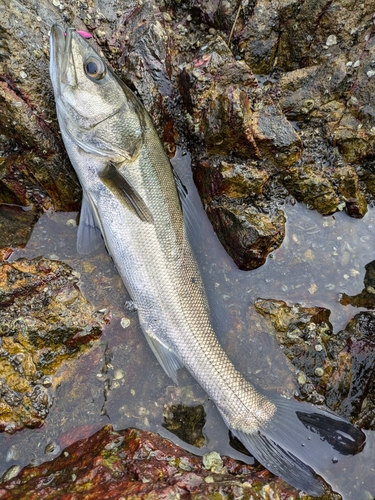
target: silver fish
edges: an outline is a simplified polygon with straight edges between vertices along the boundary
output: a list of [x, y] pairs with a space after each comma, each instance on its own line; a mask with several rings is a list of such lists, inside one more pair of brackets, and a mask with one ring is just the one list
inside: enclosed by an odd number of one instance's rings
[[189, 211], [183, 190], [176, 181], [169, 162], [149, 116], [138, 99], [101, 59], [87, 41], [70, 27], [64, 36], [64, 29], [56, 24], [51, 31], [51, 49], [50, 70], [60, 128], [67, 152], [82, 185], [83, 197], [77, 244], [79, 253], [88, 253], [97, 247], [102, 236], [128, 291], [137, 306], [140, 324], [151, 348], [167, 374], [177, 383], [177, 370], [186, 367], [215, 403], [224, 420], [232, 432], [264, 466], [293, 485], [313, 495], [323, 494], [323, 488], [315, 473], [332, 467], [338, 455], [354, 454], [363, 447], [365, 438], [363, 433], [341, 418], [326, 410], [275, 395], [262, 394], [238, 372], [221, 347], [211, 325], [209, 308], [199, 270], [188, 240], [181, 204]]

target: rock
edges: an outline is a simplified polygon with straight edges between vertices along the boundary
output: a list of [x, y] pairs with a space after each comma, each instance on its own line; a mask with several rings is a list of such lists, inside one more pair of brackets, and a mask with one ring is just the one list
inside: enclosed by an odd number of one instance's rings
[[360, 121], [351, 116], [342, 118], [339, 126], [334, 131], [333, 138], [334, 136], [334, 144], [338, 147], [344, 158], [349, 163], [356, 163], [375, 154], [375, 138], [373, 133], [369, 134], [367, 130], [362, 130], [360, 126], [361, 125]]
[[191, 5], [192, 16], [199, 22], [203, 22], [209, 25], [212, 25], [224, 29], [229, 30], [234, 19], [235, 7], [236, 6], [225, 0], [224, 1], [218, 0], [195, 0]]
[[216, 157], [211, 157], [206, 159], [202, 159], [197, 166], [194, 172], [194, 179], [204, 203], [207, 204], [215, 197], [223, 195], [234, 200], [241, 198], [255, 197], [262, 193], [262, 189], [269, 176], [266, 171], [258, 168], [256, 163], [254, 165], [249, 162], [241, 162], [235, 163], [226, 161]]
[[38, 215], [34, 210], [25, 210], [20, 206], [12, 203], [0, 205], [0, 248], [4, 248], [12, 246], [17, 247], [24, 246], [29, 239], [34, 225], [37, 221]]
[[270, 72], [274, 63], [278, 43], [279, 35], [275, 29], [278, 18], [279, 9], [277, 4], [271, 0], [266, 0], [255, 4], [252, 10], [249, 22], [244, 23], [244, 28], [235, 37], [239, 51], [246, 62], [252, 69], [255, 73], [266, 74]]
[[278, 247], [283, 240], [285, 232], [285, 215], [280, 209], [270, 216], [260, 213], [255, 209], [241, 205], [230, 205], [224, 201], [213, 201], [206, 209], [209, 218], [222, 244], [240, 269], [250, 270], [256, 268], [265, 263], [268, 253]]
[[337, 211], [340, 200], [335, 191], [330, 181], [320, 172], [318, 168], [313, 165], [305, 165], [298, 167], [294, 167], [288, 170], [286, 175], [283, 178], [283, 183], [288, 190], [298, 201], [302, 201], [322, 214], [327, 215]]
[[340, 303], [344, 305], [351, 305], [355, 307], [363, 307], [367, 309], [375, 309], [375, 261], [372, 261], [365, 266], [366, 274], [365, 272], [364, 283], [365, 286], [361, 293], [354, 296], [349, 296], [345, 293], [340, 295]]
[[375, 343], [374, 339], [375, 317], [375, 312], [361, 312], [351, 319], [345, 329], [337, 334], [345, 341], [343, 347], [337, 355], [336, 361], [337, 367], [327, 385], [326, 394], [327, 402], [331, 408], [338, 411], [346, 417], [355, 415], [358, 425], [364, 428], [374, 429], [375, 425], [374, 413], [375, 405], [374, 391], [375, 381], [373, 370], [375, 359]]
[[330, 311], [322, 307], [308, 308], [303, 307], [299, 304], [287, 305], [284, 301], [259, 299], [255, 304], [256, 311], [263, 316], [268, 318], [271, 324], [270, 331], [274, 330], [277, 339], [285, 354], [298, 371], [297, 380], [300, 386], [301, 397], [318, 404], [323, 404], [325, 398], [325, 390], [333, 371], [334, 365], [329, 355], [331, 351], [330, 343], [332, 342], [332, 327], [329, 321]]
[[256, 80], [248, 67], [241, 61], [236, 61], [231, 55], [224, 41], [220, 40], [207, 46], [192, 63], [185, 65], [182, 77], [183, 86], [190, 93], [184, 98], [191, 117], [191, 132], [206, 145], [206, 155], [227, 155], [232, 151], [238, 158], [260, 158], [264, 156], [273, 164], [286, 166], [296, 161], [300, 156], [300, 139], [291, 125], [285, 118], [278, 107], [272, 103], [271, 99], [258, 88]]
[[274, 330], [277, 339], [285, 354], [297, 369], [297, 380], [300, 386], [301, 397], [319, 404], [324, 403], [331, 409], [345, 418], [354, 421], [362, 428], [374, 429], [375, 423], [373, 416], [375, 401], [373, 389], [375, 382], [372, 369], [374, 362], [374, 342], [373, 335], [375, 324], [375, 312], [363, 312], [355, 316], [342, 331], [334, 335], [329, 320], [330, 311], [321, 307], [307, 308], [297, 304], [290, 306], [283, 301], [259, 299], [255, 304], [256, 311], [270, 320], [270, 331]]
[[[31, 206], [45, 210], [52, 206], [60, 210], [77, 210], [80, 191], [78, 181], [73, 171], [65, 168], [67, 162], [61, 141], [58, 137], [56, 124], [52, 125], [52, 116], [54, 116], [54, 104], [51, 98], [51, 89], [43, 83], [49, 81], [47, 51], [47, 29], [40, 26], [32, 16], [25, 16], [22, 6], [10, 1], [8, 6], [1, 9], [3, 31], [2, 38], [2, 58], [0, 64], [0, 104], [1, 108], [0, 121], [1, 128], [0, 147], [3, 152], [1, 165], [0, 181], [8, 197], [13, 196], [13, 203]], [[28, 42], [31, 38], [40, 51], [31, 51]], [[0, 202], [9, 202], [0, 195]], [[20, 36], [19, 26], [22, 26], [22, 36]]]
[[[350, 5], [340, 1], [333, 2], [327, 7], [323, 0], [313, 3], [297, 4], [297, 2], [286, 2], [289, 8], [285, 16], [280, 15], [280, 35], [276, 54], [277, 64], [289, 71], [302, 66], [306, 67], [319, 63], [323, 63], [328, 56], [332, 58], [347, 50], [357, 41], [360, 33], [364, 33], [368, 28], [372, 12], [371, 2], [364, 2], [362, 9], [355, 9]], [[335, 39], [338, 43], [334, 44], [330, 43]], [[341, 23], [337, 24], [338, 15]], [[326, 50], [328, 39], [330, 44]]]
[[365, 196], [360, 190], [358, 176], [354, 168], [350, 166], [346, 166], [337, 170], [335, 176], [339, 182], [339, 192], [346, 200], [346, 209], [349, 215], [353, 217], [360, 218], [364, 216], [367, 212], [367, 204]]
[[[314, 65], [294, 70], [287, 73], [281, 77], [277, 84], [282, 91], [280, 102], [281, 108], [289, 119], [296, 120], [303, 120], [309, 115], [322, 119], [328, 120], [330, 117], [331, 110], [327, 110], [324, 116], [322, 108], [329, 102], [334, 101], [341, 96], [347, 82], [347, 75], [346, 60], [342, 58], [333, 61], [326, 65]], [[340, 103], [343, 109], [345, 105]]]
[[0, 429], [12, 433], [24, 427], [40, 427], [47, 416], [53, 397], [54, 386], [51, 390], [46, 390], [45, 378], [54, 375], [64, 360], [74, 357], [87, 348], [92, 340], [99, 337], [105, 322], [101, 315], [95, 314], [92, 306], [85, 300], [76, 284], [78, 279], [67, 265], [46, 259], [40, 258], [29, 261], [21, 259], [13, 263], [0, 262], [0, 336], [2, 341], [0, 351]]
[[[53, 460], [35, 467], [26, 467], [15, 477], [11, 477], [0, 485], [0, 499], [7, 500], [27, 497], [31, 500], [41, 500], [62, 494], [66, 500], [72, 500], [83, 495], [87, 498], [106, 498], [110, 499], [133, 498], [148, 500], [155, 498], [174, 498], [193, 497], [203, 499], [214, 498], [218, 500], [230, 497], [234, 500], [250, 497], [256, 500], [264, 499], [265, 491], [269, 499], [281, 495], [291, 500], [309, 500], [309, 496], [304, 495], [264, 470], [243, 464], [238, 464], [232, 459], [211, 454], [210, 467], [216, 467], [214, 471], [205, 469], [203, 459], [208, 464], [208, 458], [197, 457], [155, 434], [131, 428], [124, 431], [114, 431], [111, 426], [107, 425], [94, 434], [71, 445]], [[321, 498], [328, 499], [337, 497], [328, 494]], [[221, 466], [211, 464], [214, 457]]]
[[269, 161], [283, 168], [291, 165], [297, 161], [301, 155], [301, 140], [296, 132], [277, 106], [273, 105], [268, 105], [253, 113], [252, 118], [252, 126], [253, 136], [261, 154], [265, 156]]
[[[253, 75], [245, 64], [234, 59], [223, 40], [217, 39], [203, 48], [192, 63], [185, 65], [180, 80], [180, 85], [185, 94], [185, 102], [190, 122], [190, 131], [193, 137], [202, 143], [202, 152], [194, 152], [196, 167], [194, 175], [197, 185], [206, 207], [208, 215], [223, 244], [236, 263], [243, 269], [252, 269], [264, 263], [267, 254], [281, 243], [284, 233], [282, 217], [270, 217], [266, 215], [247, 215], [242, 220], [240, 229], [237, 225], [243, 210], [238, 204], [230, 202], [239, 198], [256, 197], [260, 195], [272, 169], [288, 167], [301, 157], [301, 141], [294, 129], [268, 95], [259, 88]], [[276, 202], [261, 202], [267, 206], [265, 211], [276, 213]], [[229, 232], [237, 226], [239, 233], [231, 237]], [[227, 159], [230, 152], [236, 161]], [[254, 228], [258, 223], [262, 224], [260, 230]], [[224, 195], [226, 200], [215, 199]], [[254, 219], [249, 224], [249, 217]]]
[[208, 154], [222, 154], [227, 155], [229, 151], [234, 151], [237, 157], [247, 157], [251, 154], [256, 155], [257, 151], [250, 128], [251, 110], [252, 101], [256, 94], [257, 82], [249, 68], [242, 62], [234, 59], [223, 39], [218, 39], [217, 41], [206, 46], [190, 64], [185, 65], [181, 78], [181, 85], [188, 94], [184, 96], [186, 106], [191, 118], [191, 133], [204, 142]]

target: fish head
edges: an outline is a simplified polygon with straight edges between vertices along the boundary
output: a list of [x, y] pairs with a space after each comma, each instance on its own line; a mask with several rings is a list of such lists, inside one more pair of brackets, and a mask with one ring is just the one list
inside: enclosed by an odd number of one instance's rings
[[120, 108], [123, 97], [122, 90], [102, 59], [82, 36], [77, 33], [75, 29], [69, 27], [65, 35], [63, 28], [58, 25], [54, 25], [51, 30], [51, 47], [50, 72], [56, 100], [59, 105], [63, 105], [66, 113], [83, 128], [90, 128], [114, 113]]
[[[110, 69], [86, 39], [81, 36], [74, 28], [69, 28], [65, 31], [60, 25], [54, 25], [51, 30], [50, 43], [50, 74], [54, 92], [59, 123], [63, 138], [69, 135], [78, 146], [88, 153], [109, 157], [110, 161], [119, 162], [125, 159], [134, 157], [138, 153], [142, 143], [144, 124], [141, 105], [135, 96], [117, 76]], [[120, 119], [125, 120], [122, 126], [118, 125]]]

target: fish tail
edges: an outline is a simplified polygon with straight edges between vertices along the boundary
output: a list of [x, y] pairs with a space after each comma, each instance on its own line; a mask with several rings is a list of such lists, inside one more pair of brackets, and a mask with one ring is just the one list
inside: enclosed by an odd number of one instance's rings
[[327, 470], [332, 469], [342, 456], [354, 455], [363, 449], [365, 442], [365, 434], [350, 423], [326, 409], [321, 409], [311, 404], [299, 402], [293, 399], [288, 399], [278, 396], [268, 396], [277, 409], [271, 420], [265, 425], [260, 426], [258, 430], [251, 433], [247, 433], [240, 430], [230, 429], [234, 436], [238, 438], [257, 460], [276, 475], [280, 476], [291, 485], [313, 496], [319, 496], [325, 493], [323, 487], [317, 476]]

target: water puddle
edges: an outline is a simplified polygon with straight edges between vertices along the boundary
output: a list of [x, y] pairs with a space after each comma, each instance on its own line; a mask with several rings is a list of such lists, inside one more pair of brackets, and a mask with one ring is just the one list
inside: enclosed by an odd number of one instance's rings
[[[0, 474], [14, 465], [23, 466], [31, 462], [35, 464], [52, 459], [66, 446], [93, 433], [104, 424], [111, 423], [117, 430], [132, 426], [158, 432], [198, 455], [214, 450], [250, 462], [253, 460], [230, 447], [228, 431], [216, 409], [202, 390], [186, 372], [181, 373], [179, 387], [175, 386], [165, 374], [150, 350], [138, 325], [136, 312], [132, 310], [129, 297], [104, 246], [92, 255], [83, 258], [76, 253], [77, 213], [47, 213], [40, 218], [25, 249], [15, 251], [12, 260], [22, 257], [32, 258], [42, 256], [67, 263], [80, 274], [80, 288], [98, 310], [107, 309], [111, 319], [100, 338], [80, 357], [64, 365], [55, 376], [60, 380], [51, 409], [44, 426], [39, 429], [26, 429], [13, 435], [0, 434]], [[191, 193], [191, 202], [199, 222], [192, 235], [193, 244], [199, 261], [213, 312], [213, 322], [221, 341], [232, 360], [254, 384], [268, 388], [277, 388], [288, 395], [297, 389], [294, 375], [274, 337], [264, 330], [252, 306], [258, 297], [277, 299], [306, 306], [322, 306], [331, 310], [330, 320], [336, 333], [361, 309], [339, 304], [339, 294], [356, 295], [364, 288], [365, 265], [374, 259], [373, 252], [375, 213], [374, 208], [361, 220], [353, 220], [341, 212], [330, 217], [323, 217], [299, 204], [283, 206], [287, 217], [286, 239], [261, 268], [250, 272], [239, 271], [220, 245], [202, 209], [196, 192], [191, 187], [191, 177], [188, 156], [179, 156], [174, 162], [176, 170]], [[362, 454], [341, 461], [335, 478], [326, 477], [346, 498], [365, 499], [374, 496], [375, 441], [372, 432], [367, 432], [368, 442]], [[164, 417], [168, 412], [166, 406], [182, 404], [192, 406], [202, 405], [206, 414], [206, 424], [203, 430], [206, 440], [201, 449], [187, 444], [163, 427]]]

